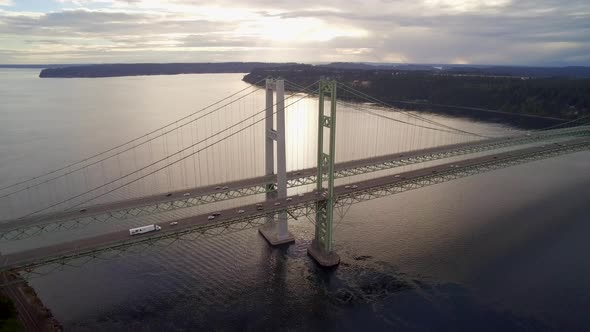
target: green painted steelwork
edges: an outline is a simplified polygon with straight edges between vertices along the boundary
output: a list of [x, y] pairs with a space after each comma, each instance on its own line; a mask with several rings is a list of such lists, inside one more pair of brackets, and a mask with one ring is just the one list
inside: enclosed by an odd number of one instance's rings
[[[316, 213], [315, 244], [319, 246], [324, 251], [328, 252], [332, 251], [333, 231], [333, 210], [335, 199], [334, 195], [335, 147], [336, 107], [337, 81], [332, 81], [322, 80], [319, 84], [319, 91], [318, 134], [317, 179], [316, 184], [317, 192], [322, 194], [323, 199], [316, 202]], [[329, 142], [328, 153], [324, 153], [324, 129], [329, 128]], [[325, 100], [328, 93], [330, 97], [330, 116], [325, 116]], [[327, 188], [324, 187], [324, 183], [327, 179]]]
[[[72, 250], [71, 252], [41, 257], [24, 262], [14, 262], [13, 264], [0, 267], [0, 271], [21, 271], [28, 278], [69, 267], [76, 267], [97, 259], [107, 259], [120, 256], [125, 253], [139, 253], [150, 247], [159, 247], [174, 243], [179, 240], [185, 240], [192, 241], [202, 237], [212, 237], [236, 231], [258, 227], [266, 222], [267, 216], [276, 214], [285, 207], [277, 207], [271, 210], [247, 215], [243, 215], [216, 223], [198, 226], [172, 233], [156, 233], [114, 244], [103, 247], [91, 248], [83, 250]], [[425, 187], [521, 164], [577, 152], [590, 150], [590, 140], [569, 146], [552, 146], [543, 151], [539, 151], [496, 159], [478, 164], [462, 167], [450, 167], [443, 171], [401, 181], [395, 178], [390, 182], [385, 182], [378, 186], [346, 190], [337, 196], [334, 206], [338, 208]], [[317, 201], [312, 199], [286, 208], [292, 218], [298, 218], [315, 214]]]
[[[24, 220], [3, 221], [5, 226], [0, 231], [0, 241], [13, 241], [41, 235], [48, 232], [56, 232], [84, 227], [93, 223], [103, 223], [115, 221], [119, 221], [179, 210], [227, 200], [241, 198], [269, 192], [276, 193], [276, 178], [268, 177], [253, 185], [238, 187], [227, 183], [231, 189], [224, 191], [218, 191], [187, 198], [173, 199], [156, 203], [126, 207], [99, 214], [87, 213], [83, 215], [66, 217], [41, 216], [33, 218], [34, 223]], [[451, 145], [440, 149], [427, 149], [394, 154], [382, 157], [359, 160], [358, 165], [336, 164], [334, 175], [337, 179], [431, 161], [489, 151], [521, 145], [542, 142], [548, 144], [553, 141], [571, 137], [582, 137], [590, 135], [590, 126], [551, 130], [534, 134], [479, 141], [468, 144]], [[287, 184], [289, 188], [317, 183], [317, 169], [304, 169], [304, 170], [289, 172]], [[191, 188], [180, 191], [183, 192], [196, 190], [200, 188]], [[219, 188], [227, 184], [219, 184]]]

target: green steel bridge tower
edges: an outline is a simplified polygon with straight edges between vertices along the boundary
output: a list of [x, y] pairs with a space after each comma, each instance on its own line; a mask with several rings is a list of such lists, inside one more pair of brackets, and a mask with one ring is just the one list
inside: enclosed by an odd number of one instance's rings
[[[333, 251], [333, 221], [335, 200], [334, 187], [336, 125], [337, 85], [336, 81], [321, 80], [319, 86], [318, 138], [317, 150], [317, 177], [316, 186], [317, 194], [321, 195], [321, 199], [316, 202], [316, 211], [315, 238], [308, 250], [309, 255], [313, 257], [321, 266], [329, 267], [338, 265], [340, 261], [340, 257]], [[330, 100], [329, 115], [325, 115], [325, 102], [328, 97]], [[325, 141], [326, 137], [328, 142], [327, 152], [325, 152]]]

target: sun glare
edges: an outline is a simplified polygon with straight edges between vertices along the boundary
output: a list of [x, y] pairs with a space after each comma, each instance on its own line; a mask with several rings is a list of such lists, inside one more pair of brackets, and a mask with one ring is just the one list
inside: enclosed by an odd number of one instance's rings
[[448, 9], [452, 11], [462, 12], [471, 11], [488, 8], [492, 8], [504, 6], [510, 3], [512, 0], [426, 0], [425, 4], [433, 9]]
[[291, 18], [287, 19], [275, 18], [268, 18], [266, 19], [244, 25], [240, 30], [241, 34], [259, 37], [268, 40], [278, 42], [311, 42], [328, 41], [340, 37], [346, 37], [359, 38], [367, 35], [366, 31], [354, 28], [328, 25], [321, 20], [313, 18]]

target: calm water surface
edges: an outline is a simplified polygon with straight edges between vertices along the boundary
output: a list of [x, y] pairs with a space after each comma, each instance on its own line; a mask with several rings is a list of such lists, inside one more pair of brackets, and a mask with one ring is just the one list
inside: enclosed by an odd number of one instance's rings
[[[273, 249], [252, 229], [216, 237], [166, 244], [132, 255], [55, 272], [31, 282], [46, 305], [70, 331], [139, 330], [152, 331], [175, 330], [404, 330], [419, 331], [442, 330], [496, 331], [557, 330], [583, 331], [590, 328], [590, 260], [586, 259], [589, 248], [590, 223], [586, 212], [590, 189], [589, 153], [585, 152], [514, 167], [355, 205], [336, 224], [335, 246], [343, 261], [334, 271], [319, 270], [304, 251], [313, 237], [313, 225], [304, 218], [289, 224], [298, 242], [286, 248]], [[194, 75], [96, 79], [38, 79], [34, 70], [1, 70], [0, 75], [0, 178], [4, 184], [60, 166], [144, 133], [246, 86], [239, 75]], [[518, 130], [500, 124], [430, 115], [435, 120], [489, 134]], [[314, 161], [314, 151], [291, 142], [294, 163], [289, 169], [301, 168]], [[342, 143], [341, 158], [355, 158], [354, 142]], [[425, 146], [446, 138], [428, 135], [419, 142]], [[352, 111], [343, 111], [342, 123], [357, 121]], [[256, 164], [246, 166], [256, 173]], [[225, 175], [242, 176], [245, 171]]]

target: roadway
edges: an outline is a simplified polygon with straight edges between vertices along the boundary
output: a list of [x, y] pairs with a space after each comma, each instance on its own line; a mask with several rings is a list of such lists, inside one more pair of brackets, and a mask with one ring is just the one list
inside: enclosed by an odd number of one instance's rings
[[[216, 196], [220, 200], [241, 197], [254, 193], [264, 193], [267, 185], [276, 183], [276, 175], [269, 175], [247, 179], [174, 191], [168, 193], [142, 197], [98, 205], [88, 206], [80, 209], [41, 215], [26, 218], [4, 221], [0, 225], [0, 233], [6, 233], [16, 229], [22, 229], [39, 225], [44, 225], [59, 221], [92, 217], [96, 217], [117, 212], [125, 213], [131, 210], [151, 206], [159, 206], [193, 198], [200, 199], [207, 197]], [[477, 151], [481, 149], [485, 151], [487, 147], [491, 147], [521, 144], [555, 136], [559, 137], [560, 130], [537, 133], [531, 136], [526, 135], [493, 139], [431, 148], [387, 155], [339, 163], [334, 166], [338, 177], [348, 176], [347, 171], [360, 169], [388, 163], [394, 166], [382, 168], [391, 168], [396, 165], [417, 163], [423, 161], [441, 159], [453, 155], [459, 155]], [[291, 187], [315, 182], [316, 168], [308, 168], [303, 170], [288, 172], [287, 179]], [[575, 134], [578, 130], [585, 134], [590, 128], [568, 129]], [[232, 195], [241, 191], [249, 191], [249, 194], [241, 195]]]
[[[249, 218], [260, 218], [286, 209], [290, 210], [305, 206], [312, 206], [316, 201], [324, 199], [321, 192], [311, 192], [282, 199], [267, 200], [262, 202], [219, 211], [220, 215], [213, 220], [208, 220], [209, 214], [198, 215], [177, 220], [178, 225], [171, 225], [167, 222], [158, 224], [163, 230], [134, 236], [130, 236], [128, 230], [118, 231], [102, 235], [60, 244], [0, 256], [0, 271], [9, 269], [16, 266], [22, 266], [60, 256], [65, 256], [136, 241], [152, 237], [161, 237], [174, 233], [213, 224]], [[474, 166], [489, 163], [496, 163], [517, 158], [523, 158], [538, 153], [590, 144], [590, 138], [578, 138], [566, 142], [543, 145], [453, 162], [400, 173], [350, 184], [335, 187], [335, 196], [339, 198], [358, 194], [376, 188], [398, 183], [417, 181], [438, 173], [460, 172]]]

